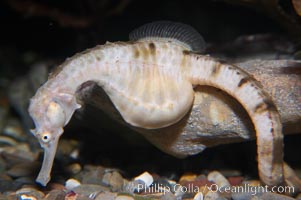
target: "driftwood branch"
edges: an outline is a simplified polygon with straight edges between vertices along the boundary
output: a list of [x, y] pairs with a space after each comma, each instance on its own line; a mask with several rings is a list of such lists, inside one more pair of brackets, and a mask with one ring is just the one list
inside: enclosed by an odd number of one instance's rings
[[[172, 155], [180, 157], [196, 154], [204, 150], [204, 148], [227, 143], [232, 143], [247, 140], [254, 139], [255, 133], [251, 122], [247, 114], [238, 102], [228, 95], [221, 91], [211, 87], [197, 87], [193, 106], [191, 110], [181, 121], [174, 125], [161, 129], [149, 130], [133, 127], [126, 123], [122, 118], [102, 89], [97, 87], [93, 82], [87, 82], [78, 93], [78, 97], [79, 101], [83, 101], [87, 104], [95, 106], [119, 123], [132, 129], [141, 134], [161, 150]], [[284, 134], [300, 133], [301, 129], [300, 122], [301, 124], [301, 62], [290, 60], [263, 61], [255, 60], [236, 64], [241, 68], [253, 75], [263, 86], [270, 95], [276, 104], [281, 116], [284, 128]], [[111, 126], [106, 123], [107, 128], [116, 129], [116, 123]], [[121, 130], [126, 133], [126, 128]]]

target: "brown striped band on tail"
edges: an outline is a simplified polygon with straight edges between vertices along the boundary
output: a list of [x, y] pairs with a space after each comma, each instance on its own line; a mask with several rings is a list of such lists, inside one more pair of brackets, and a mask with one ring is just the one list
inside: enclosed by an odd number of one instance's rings
[[[262, 181], [269, 186], [281, 184], [283, 181], [283, 143], [282, 126], [279, 114], [276, 107], [270, 97], [263, 89], [261, 85], [251, 76], [244, 71], [232, 65], [224, 64], [217, 61], [209, 57], [191, 53], [191, 58], [192, 68], [188, 78], [195, 85], [209, 85], [221, 89], [229, 94], [239, 101], [248, 113], [255, 127], [257, 139], [258, 163], [259, 175]], [[182, 56], [188, 56], [187, 54]]]

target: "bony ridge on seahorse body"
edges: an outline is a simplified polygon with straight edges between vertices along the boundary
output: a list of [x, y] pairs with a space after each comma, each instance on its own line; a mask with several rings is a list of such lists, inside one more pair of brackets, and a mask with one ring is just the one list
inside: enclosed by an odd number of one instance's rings
[[218, 88], [231, 95], [241, 103], [248, 113], [254, 125], [257, 137], [259, 172], [261, 180], [268, 185], [276, 185], [283, 182], [283, 143], [282, 128], [279, 114], [274, 104], [261, 85], [248, 74], [235, 66], [219, 62], [212, 58], [200, 54], [204, 48], [204, 42], [201, 36], [190, 26], [175, 22], [162, 21], [144, 25], [130, 34], [131, 42], [121, 42], [109, 43], [90, 49], [67, 60], [52, 73], [47, 81], [37, 92], [30, 102], [29, 112], [35, 123], [35, 128], [32, 132], [38, 138], [41, 145], [44, 149], [44, 158], [41, 170], [36, 181], [45, 186], [50, 181], [50, 174], [59, 139], [63, 132], [63, 128], [69, 121], [76, 109], [80, 108], [75, 96], [77, 90], [84, 82], [93, 81], [103, 88], [125, 121], [133, 126], [149, 129], [166, 127], [177, 122], [188, 112], [192, 105], [194, 97], [193, 85], [206, 85]]

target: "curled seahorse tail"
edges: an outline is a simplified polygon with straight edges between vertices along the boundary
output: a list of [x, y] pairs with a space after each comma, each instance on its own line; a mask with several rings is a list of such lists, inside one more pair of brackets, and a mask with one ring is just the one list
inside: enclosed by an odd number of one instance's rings
[[186, 71], [187, 76], [194, 85], [207, 85], [207, 84], [225, 91], [239, 101], [248, 113], [255, 127], [257, 139], [258, 163], [259, 175], [262, 181], [269, 186], [277, 185], [283, 182], [283, 142], [282, 127], [279, 113], [275, 105], [267, 93], [263, 89], [261, 85], [257, 81], [244, 71], [232, 65], [221, 63], [207, 56], [203, 56], [196, 54], [186, 52], [185, 54], [190, 56], [190, 63], [191, 69]]

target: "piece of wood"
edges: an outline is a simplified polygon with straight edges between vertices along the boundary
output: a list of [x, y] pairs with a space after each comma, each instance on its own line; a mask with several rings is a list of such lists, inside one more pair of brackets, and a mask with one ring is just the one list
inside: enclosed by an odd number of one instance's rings
[[[179, 157], [183, 157], [199, 153], [207, 147], [215, 146], [221, 144], [231, 143], [254, 139], [255, 137], [255, 131], [247, 113], [237, 101], [228, 95], [221, 91], [211, 87], [197, 87], [193, 106], [191, 110], [180, 122], [168, 127], [159, 129], [149, 130], [133, 127], [126, 123], [112, 104], [110, 100], [102, 89], [90, 82], [78, 92], [78, 99], [94, 106], [101, 110], [119, 123], [129, 127], [142, 135], [161, 150], [169, 154]], [[301, 62], [292, 60], [275, 60], [267, 61], [254, 60], [235, 64], [254, 76], [263, 86], [272, 98], [276, 105], [280, 113], [284, 128], [284, 134], [295, 134], [301, 132]]]

